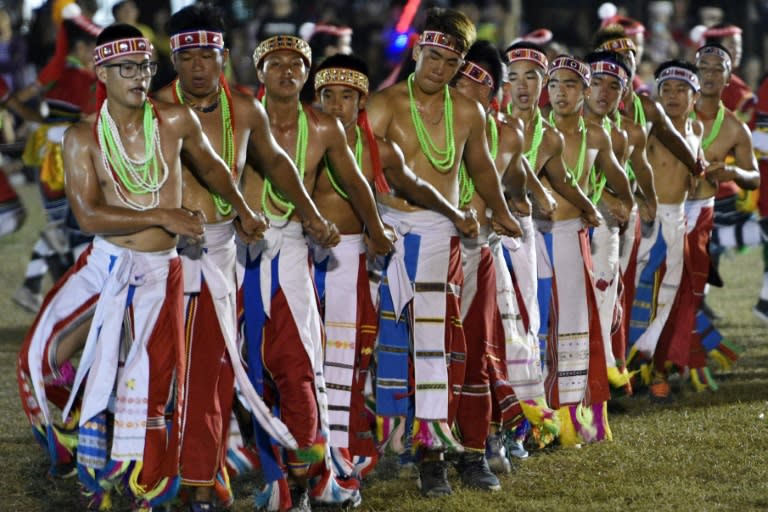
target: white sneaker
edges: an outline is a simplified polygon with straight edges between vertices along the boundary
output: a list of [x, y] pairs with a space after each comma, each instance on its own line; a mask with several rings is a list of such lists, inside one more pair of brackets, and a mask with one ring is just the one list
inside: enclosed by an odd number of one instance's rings
[[23, 285], [14, 292], [12, 299], [15, 303], [23, 309], [31, 313], [37, 313], [41, 306], [42, 302], [42, 298], [41, 294], [35, 294], [30, 289]]

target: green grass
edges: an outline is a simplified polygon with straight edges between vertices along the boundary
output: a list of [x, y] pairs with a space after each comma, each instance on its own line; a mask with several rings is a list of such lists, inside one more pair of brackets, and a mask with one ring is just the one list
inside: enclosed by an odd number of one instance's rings
[[[626, 411], [609, 416], [615, 441], [573, 449], [559, 449], [537, 454], [517, 464], [512, 474], [502, 478], [503, 491], [491, 494], [463, 489], [454, 472], [450, 476], [455, 493], [448, 499], [426, 500], [419, 497], [413, 478], [407, 475], [382, 475], [364, 487], [361, 511], [506, 511], [575, 510], [589, 511], [678, 510], [768, 510], [768, 330], [752, 316], [750, 311], [761, 286], [762, 265], [758, 249], [724, 260], [722, 269], [727, 288], [713, 290], [708, 301], [725, 317], [719, 326], [727, 338], [745, 349], [737, 366], [729, 373], [716, 373], [721, 391], [696, 393], [685, 384], [671, 405], [651, 405], [645, 396], [622, 398], [619, 403]], [[29, 251], [42, 221], [39, 213], [35, 213], [21, 232], [0, 240], [0, 273], [4, 290], [0, 297], [0, 405], [6, 413], [0, 416], [0, 459], [4, 469], [0, 485], [0, 510], [29, 512], [82, 510], [75, 480], [52, 481], [46, 478], [48, 462], [41, 448], [35, 443], [20, 406], [15, 379], [15, 359], [31, 317], [15, 308], [9, 297], [22, 279]], [[252, 510], [253, 476], [236, 479], [236, 511]], [[33, 189], [25, 186], [22, 191], [27, 204], [36, 207], [38, 201]]]

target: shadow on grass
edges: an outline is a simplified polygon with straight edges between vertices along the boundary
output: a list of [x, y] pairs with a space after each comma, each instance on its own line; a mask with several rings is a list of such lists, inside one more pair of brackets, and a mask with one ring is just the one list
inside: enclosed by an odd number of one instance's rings
[[27, 327], [20, 327], [0, 327], [0, 351], [16, 351], [20, 349], [28, 329]]

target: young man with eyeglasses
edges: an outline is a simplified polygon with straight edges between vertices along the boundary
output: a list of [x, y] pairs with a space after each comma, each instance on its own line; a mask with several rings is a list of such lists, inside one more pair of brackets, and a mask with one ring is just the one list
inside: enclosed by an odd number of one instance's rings
[[[250, 402], [255, 392], [242, 366], [237, 344], [235, 211], [185, 166], [182, 171], [184, 208], [202, 212], [205, 217], [204, 244], [188, 244], [183, 239], [179, 249], [185, 274], [185, 340], [187, 363], [187, 390], [181, 436], [181, 468], [182, 484], [191, 488], [190, 510], [210, 510], [213, 506], [213, 493], [219, 471], [225, 471], [226, 446], [233, 403], [235, 380], [244, 400]], [[256, 163], [297, 206], [297, 211], [306, 221], [304, 229], [321, 239], [327, 236], [328, 226], [318, 213], [301, 183], [294, 164], [272, 137], [263, 107], [253, 98], [231, 89], [223, 74], [229, 55], [224, 43], [224, 23], [219, 11], [213, 7], [193, 5], [174, 13], [168, 22], [173, 63], [179, 78], [157, 93], [157, 99], [189, 106], [200, 121], [204, 132], [217, 152], [225, 161], [236, 183], [240, 180], [247, 159]], [[220, 502], [226, 503], [232, 500], [229, 479], [221, 475], [225, 485], [218, 485]]]
[[[83, 311], [93, 309], [93, 319], [62, 417], [77, 429], [77, 470], [92, 506], [108, 507], [109, 488], [126, 486], [137, 511], [159, 506], [173, 498], [178, 490], [179, 440], [186, 379], [183, 336], [183, 271], [176, 251], [179, 235], [199, 244], [204, 236], [203, 213], [182, 208], [181, 155], [195, 164], [198, 178], [237, 210], [241, 234], [248, 242], [261, 236], [267, 224], [253, 213], [241, 196], [224, 162], [216, 155], [202, 131], [198, 120], [188, 108], [147, 101], [147, 91], [156, 66], [151, 60], [151, 45], [135, 27], [117, 24], [106, 28], [98, 38], [94, 54], [100, 101], [96, 119], [73, 126], [67, 132], [63, 142], [66, 191], [74, 213], [84, 230], [97, 235], [92, 245], [47, 298], [22, 350], [30, 377], [20, 384], [26, 408], [33, 408], [46, 438], [64, 443], [61, 430], [53, 426], [47, 404], [45, 383], [59, 377], [56, 362], [69, 359], [70, 354], [47, 353], [50, 342], [71, 328]], [[285, 444], [293, 445], [294, 441], [277, 418], [266, 423]]]

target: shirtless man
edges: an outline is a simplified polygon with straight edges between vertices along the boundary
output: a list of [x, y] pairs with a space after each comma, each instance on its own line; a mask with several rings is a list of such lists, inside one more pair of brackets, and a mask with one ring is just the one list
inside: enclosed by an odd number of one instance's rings
[[[568, 445], [610, 439], [611, 435], [608, 427], [606, 405], [609, 396], [605, 358], [596, 306], [590, 254], [584, 252], [587, 236], [578, 208], [557, 196], [558, 206], [552, 217], [552, 248], [550, 258], [555, 284], [554, 300], [557, 322], [550, 322], [549, 328], [546, 387], [551, 406], [557, 409], [562, 424], [561, 443]], [[548, 87], [552, 110], [549, 122], [563, 134], [564, 142], [563, 156], [572, 182], [586, 193], [594, 203], [599, 203], [604, 187], [615, 194], [617, 201], [608, 203], [606, 208], [618, 224], [625, 223], [634, 203], [627, 178], [614, 155], [610, 137], [602, 126], [585, 121], [581, 113], [591, 73], [589, 66], [569, 56], [560, 56], [550, 64], [548, 72]], [[574, 411], [583, 406], [590, 406], [595, 414], [589, 424], [574, 423]]]
[[[232, 205], [237, 213], [241, 234], [247, 241], [260, 237], [266, 225], [245, 203], [223, 161], [217, 156], [203, 134], [197, 119], [187, 108], [147, 102], [147, 90], [157, 65], [150, 61], [151, 44], [132, 26], [118, 24], [106, 28], [99, 37], [93, 56], [100, 87], [105, 95], [96, 120], [75, 125], [66, 132], [63, 145], [66, 190], [74, 213], [83, 229], [97, 235], [92, 247], [54, 291], [33, 328], [29, 352], [29, 373], [41, 414], [48, 419], [43, 382], [44, 347], [48, 337], [80, 309], [95, 306], [95, 312], [69, 399], [62, 412], [66, 419], [86, 375], [80, 414], [79, 445], [95, 448], [78, 450], [78, 461], [86, 492], [96, 504], [103, 504], [108, 489], [130, 471], [137, 484], [129, 487], [138, 509], [159, 505], [174, 497], [179, 465], [179, 433], [185, 385], [182, 269], [175, 249], [179, 234], [199, 244], [203, 235], [203, 214], [182, 208], [181, 154], [196, 164], [198, 178]], [[166, 415], [170, 400], [175, 406], [168, 426]], [[294, 440], [271, 429], [289, 446]], [[130, 328], [122, 332], [128, 317]], [[127, 339], [131, 347], [120, 347]]]
[[[179, 247], [185, 273], [185, 299], [187, 379], [180, 462], [182, 485], [192, 487], [191, 510], [206, 510], [211, 507], [217, 473], [223, 466], [236, 378], [240, 395], [248, 402], [253, 401], [255, 393], [240, 362], [236, 337], [236, 254], [234, 212], [231, 206], [209, 190], [188, 168], [184, 166], [182, 204], [187, 210], [203, 212], [206, 221], [204, 244], [188, 244], [184, 239]], [[224, 22], [216, 8], [194, 5], [176, 12], [168, 21], [173, 64], [179, 78], [157, 93], [157, 98], [170, 103], [182, 103], [191, 106], [216, 152], [225, 160], [235, 182], [239, 181], [246, 159], [246, 152], [295, 203], [308, 231], [322, 238], [327, 225], [320, 217], [302, 185], [292, 161], [272, 137], [263, 107], [251, 97], [232, 90], [222, 74], [230, 53], [224, 46]], [[231, 501], [231, 489], [222, 488], [221, 502]]]
[[[624, 165], [636, 202], [628, 221], [619, 231], [618, 248], [618, 278], [621, 282], [619, 297], [622, 314], [619, 324], [610, 337], [606, 338], [606, 328], [610, 329], [612, 319], [608, 319], [607, 308], [601, 310], [601, 317], [610, 383], [616, 387], [626, 384], [626, 343], [629, 326], [629, 313], [634, 295], [634, 284], [637, 250], [640, 239], [640, 220], [652, 225], [656, 212], [656, 197], [651, 169], [646, 156], [647, 128], [622, 114], [619, 110], [618, 100], [608, 108], [604, 118], [611, 121], [613, 138], [617, 132], [626, 132], [626, 150], [621, 154], [614, 148], [618, 161]], [[591, 112], [603, 112], [606, 106], [601, 106], [599, 98], [611, 95], [611, 89], [616, 90], [618, 78], [612, 80], [609, 74], [593, 73], [590, 96], [587, 100], [587, 115], [595, 115]], [[618, 65], [631, 77], [630, 71], [619, 53], [602, 50], [588, 55], [585, 59], [591, 66], [593, 61], [607, 60], [607, 65]], [[593, 247], [593, 255], [596, 267], [601, 256]], [[625, 95], [626, 89], [621, 89], [620, 98]], [[607, 251], [602, 251], [602, 257], [606, 256]], [[616, 370], [611, 368], [614, 361]], [[613, 352], [611, 357], [608, 350]]]
[[[270, 392], [264, 383], [270, 381], [276, 387], [281, 414], [298, 441], [300, 450], [286, 454], [292, 482], [291, 503], [300, 510], [310, 509], [307, 475], [308, 463], [323, 461], [329, 429], [326, 390], [323, 372], [323, 353], [320, 318], [308, 262], [308, 250], [294, 206], [273, 188], [271, 179], [252, 173], [246, 179], [246, 193], [253, 203], [259, 202], [272, 223], [265, 236], [267, 243], [249, 249], [244, 284], [245, 325], [249, 373], [258, 390]], [[369, 249], [375, 254], [385, 255], [391, 251], [393, 234], [385, 229], [378, 215], [371, 190], [358, 169], [341, 125], [334, 117], [301, 104], [298, 96], [308, 76], [312, 56], [305, 40], [292, 36], [275, 36], [260, 43], [254, 52], [254, 61], [259, 79], [265, 86], [264, 103], [273, 135], [286, 152], [292, 153], [307, 191], [314, 190], [321, 162], [325, 158], [332, 167], [341, 186], [354, 200], [351, 204], [367, 229]], [[287, 484], [267, 438], [259, 437], [260, 456], [268, 485], [261, 495], [270, 509], [280, 505], [281, 488]], [[333, 240], [321, 241], [321, 245], [336, 245], [339, 233], [334, 230]]]
[[[593, 230], [591, 238], [591, 248], [595, 286], [595, 293], [600, 317], [601, 331], [609, 382], [613, 387], [622, 387], [628, 384], [629, 376], [623, 364], [624, 358], [623, 352], [615, 353], [612, 341], [612, 330], [618, 296], [620, 273], [620, 224], [610, 211], [610, 205], [616, 202], [616, 197], [607, 189], [597, 203], [605, 222]], [[623, 165], [629, 155], [628, 138], [628, 131], [620, 126], [621, 118], [614, 115], [617, 111], [619, 102], [629, 84], [629, 70], [617, 59], [617, 54], [610, 52], [595, 52], [585, 56], [585, 61], [591, 67], [591, 78], [584, 105], [584, 120], [602, 126], [609, 133], [616, 158]]]
[[[656, 219], [649, 237], [643, 237], [638, 251], [637, 290], [632, 312], [629, 360], [632, 366], [641, 366], [641, 377], [644, 384], [651, 384], [650, 391], [654, 399], [667, 399], [670, 387], [666, 381], [664, 366], [668, 358], [669, 344], [660, 345], [659, 340], [663, 329], [668, 320], [681, 280], [685, 247], [685, 201], [690, 188], [697, 178], [692, 177], [689, 167], [655, 137], [651, 137], [647, 149], [648, 158], [653, 171], [658, 203]], [[680, 61], [668, 61], [659, 66], [655, 73], [660, 100], [665, 112], [678, 132], [684, 137], [693, 152], [700, 154], [703, 128], [700, 122], [689, 118], [700, 89], [695, 65]], [[656, 297], [653, 297], [655, 273], [663, 261], [666, 268]], [[653, 375], [644, 360], [653, 359]], [[642, 359], [634, 357], [640, 355]]]
[[[505, 430], [515, 429], [523, 414], [545, 400], [538, 343], [535, 335], [527, 336], [511, 276], [507, 268], [500, 238], [493, 233], [490, 219], [481, 214], [481, 236], [474, 240], [462, 238], [465, 284], [462, 290], [462, 309], [467, 345], [466, 377], [458, 412], [457, 422], [465, 450], [478, 454], [485, 450], [489, 466], [496, 472], [507, 472], [511, 470], [501, 439]], [[526, 219], [530, 225], [531, 206], [526, 193], [527, 174], [540, 185], [522, 156], [523, 135], [521, 122], [509, 116], [501, 116], [492, 110], [491, 102], [498, 94], [504, 75], [504, 67], [497, 48], [487, 41], [478, 41], [470, 49], [456, 79], [456, 88], [469, 98], [479, 102], [487, 114], [486, 134], [497, 169], [506, 183], [517, 183], [507, 188], [511, 194], [510, 204], [523, 226]], [[473, 184], [464, 171], [461, 175], [461, 206], [480, 212], [486, 212], [485, 201], [474, 192]], [[473, 479], [486, 484], [499, 481], [477, 472], [461, 475], [471, 486]], [[530, 421], [538, 426], [541, 415], [530, 415]], [[524, 242], [518, 239], [510, 239], [519, 246]], [[493, 433], [485, 442], [490, 429]]]
[[[454, 419], [464, 372], [461, 354], [465, 351], [458, 296], [462, 282], [459, 239], [450, 220], [436, 212], [420, 209], [393, 195], [380, 198], [383, 218], [404, 236], [403, 244], [394, 254], [386, 269], [386, 282], [382, 289], [380, 315], [382, 319], [378, 350], [380, 361], [377, 379], [377, 411], [389, 432], [387, 446], [401, 452], [411, 442], [404, 440], [405, 426], [413, 424], [413, 448], [419, 452], [419, 483], [424, 496], [442, 496], [452, 492], [447, 480], [442, 451], [461, 447], [449, 431]], [[460, 66], [462, 58], [475, 38], [475, 27], [464, 14], [456, 10], [435, 8], [428, 11], [424, 31], [414, 49], [415, 71], [407, 80], [390, 86], [371, 98], [368, 109], [374, 133], [391, 140], [402, 148], [406, 162], [416, 175], [432, 184], [451, 204], [459, 205], [458, 169], [463, 159], [478, 192], [492, 211], [497, 230], [517, 236], [521, 229], [508, 210], [485, 138], [485, 117], [479, 105], [447, 87]], [[415, 388], [409, 391], [409, 348], [412, 348]], [[414, 416], [407, 419], [410, 399], [415, 401]], [[400, 315], [412, 297], [412, 309], [405, 317]]]
[[[673, 330], [664, 333], [677, 342], [668, 357], [679, 369], [690, 368], [692, 381], [696, 389], [716, 388], [707, 369], [707, 353], [717, 349], [722, 338], [700, 309], [710, 268], [709, 244], [713, 224], [715, 196], [721, 183], [732, 181], [744, 190], [755, 190], [759, 185], [759, 173], [749, 129], [736, 114], [724, 106], [721, 97], [732, 68], [731, 56], [724, 46], [709, 44], [698, 49], [696, 56], [701, 92], [694, 109], [695, 116], [704, 126], [702, 145], [705, 158], [709, 163], [703, 179], [697, 181], [696, 189], [690, 193], [686, 203], [687, 237], [688, 251], [684, 266], [683, 276], [672, 321]], [[707, 346], [702, 345], [701, 332], [707, 331]], [[732, 155], [735, 161], [725, 163]]]
[[[325, 354], [325, 369], [329, 401], [332, 451], [338, 466], [344, 456], [345, 448], [354, 459], [353, 475], [360, 478], [372, 469], [377, 453], [364, 405], [364, 388], [377, 330], [377, 312], [369, 285], [362, 223], [352, 207], [350, 196], [336, 183], [332, 169], [326, 167], [318, 178], [313, 197], [321, 212], [339, 227], [342, 241], [329, 251], [316, 251], [315, 279], [322, 303], [327, 340]], [[461, 233], [471, 237], [477, 236], [477, 223], [474, 212], [460, 210], [453, 206], [427, 182], [414, 175], [405, 165], [399, 148], [392, 143], [373, 135], [364, 109], [368, 96], [368, 69], [364, 62], [352, 55], [337, 54], [326, 59], [318, 67], [314, 85], [321, 109], [339, 119], [345, 130], [348, 144], [355, 152], [358, 166], [371, 186], [382, 189], [382, 176], [394, 189], [394, 193], [418, 205], [440, 212], [452, 221]], [[350, 309], [350, 302], [358, 305]]]

